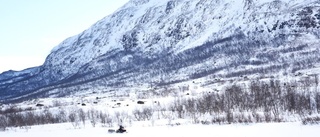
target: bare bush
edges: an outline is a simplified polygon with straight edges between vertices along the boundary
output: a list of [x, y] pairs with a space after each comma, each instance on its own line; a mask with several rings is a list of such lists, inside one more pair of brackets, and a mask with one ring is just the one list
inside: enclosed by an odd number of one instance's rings
[[8, 120], [8, 123], [10, 127], [21, 127], [25, 125], [24, 118], [22, 114], [18, 113], [9, 113], [11, 114], [7, 114], [6, 116]]
[[313, 117], [307, 117], [302, 119], [302, 124], [305, 125], [311, 125], [320, 124], [320, 117], [319, 116], [315, 116]]
[[99, 112], [96, 110], [92, 109], [88, 111], [88, 117], [92, 126], [95, 127], [98, 121], [99, 116]]
[[25, 119], [26, 125], [30, 125], [28, 126], [34, 125], [38, 123], [37, 121], [37, 117], [34, 111], [28, 111], [30, 112], [26, 112], [25, 115]]
[[145, 107], [141, 109], [137, 109], [136, 107], [135, 111], [134, 109], [132, 113], [135, 118], [137, 121], [141, 121], [150, 120], [152, 118], [154, 111], [151, 107]]
[[53, 103], [52, 107], [53, 106], [54, 107], [58, 107], [63, 106], [63, 103], [62, 102], [58, 100], [54, 100]]
[[232, 111], [228, 111], [226, 114], [226, 119], [228, 123], [228, 124], [235, 123], [233, 113]]
[[149, 107], [146, 107], [142, 109], [142, 113], [144, 116], [146, 120], [150, 120], [152, 117], [154, 112], [153, 108]]
[[142, 112], [138, 109], [134, 109], [132, 113], [134, 117], [137, 121], [143, 121], [144, 120], [143, 117]]
[[121, 112], [117, 111], [117, 113], [116, 111], [114, 115], [115, 121], [116, 121], [118, 125], [124, 125], [126, 123], [130, 123], [131, 124], [132, 117], [128, 114], [128, 112], [123, 111]]
[[100, 121], [102, 125], [102, 126], [107, 127], [105, 126], [112, 127], [113, 127], [114, 121], [111, 115], [109, 115], [111, 114], [107, 112], [103, 113], [101, 110], [99, 114]]
[[184, 102], [181, 98], [176, 98], [171, 104], [170, 108], [169, 106], [170, 111], [171, 111], [176, 114], [177, 114], [178, 118], [185, 118], [185, 112], [186, 114], [185, 109], [183, 101]]
[[57, 117], [53, 115], [51, 111], [49, 109], [45, 109], [42, 114], [43, 114], [44, 120], [45, 123], [48, 124], [58, 123], [58, 121], [59, 121]]
[[8, 106], [10, 107], [3, 110], [1, 108], [0, 114], [4, 114], [3, 115], [5, 114], [16, 113], [23, 111], [20, 107], [19, 109], [16, 105], [10, 105], [12, 106]]
[[83, 109], [80, 108], [78, 111], [78, 115], [81, 122], [82, 120], [82, 122], [85, 127], [86, 121], [86, 114]]
[[5, 116], [1, 115], [0, 116], [0, 131], [5, 131], [7, 129], [8, 125], [7, 118]]
[[107, 114], [102, 112], [101, 110], [99, 114], [100, 121], [103, 127], [104, 125], [104, 128], [107, 124]]
[[226, 121], [226, 117], [222, 116], [213, 116], [211, 120], [212, 125], [213, 124], [217, 124], [222, 125], [220, 124], [225, 124], [227, 120]]
[[68, 121], [67, 114], [67, 112], [65, 110], [61, 108], [60, 110], [59, 108], [59, 110], [56, 117], [59, 119], [59, 123], [64, 123]]
[[68, 116], [69, 120], [70, 123], [71, 121], [71, 123], [74, 128], [78, 128], [79, 126], [79, 119], [77, 115], [76, 111], [72, 111], [74, 112], [70, 112]]

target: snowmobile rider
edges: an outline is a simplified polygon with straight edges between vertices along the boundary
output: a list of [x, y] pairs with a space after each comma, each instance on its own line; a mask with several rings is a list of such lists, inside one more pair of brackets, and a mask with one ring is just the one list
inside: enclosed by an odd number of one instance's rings
[[124, 128], [121, 124], [119, 128], [117, 131], [117, 133], [122, 133], [126, 132], [126, 128], [125, 130]]

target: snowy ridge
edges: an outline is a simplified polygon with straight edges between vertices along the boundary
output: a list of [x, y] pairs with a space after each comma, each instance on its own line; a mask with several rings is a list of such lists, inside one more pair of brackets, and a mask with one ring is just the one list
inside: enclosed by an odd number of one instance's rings
[[[258, 74], [271, 75], [279, 78], [284, 75], [293, 76], [300, 70], [315, 69], [319, 64], [318, 50], [320, 19], [320, 2], [315, 0], [178, 0], [131, 0], [113, 14], [104, 18], [80, 34], [67, 39], [53, 49], [43, 65], [37, 68], [34, 75], [25, 75], [22, 80], [7, 81], [8, 76], [0, 75], [6, 79], [0, 82], [0, 96], [1, 102], [23, 99], [23, 100], [34, 97], [62, 96], [85, 93], [93, 91], [105, 92], [111, 90], [126, 90], [133, 91], [139, 89], [147, 89], [154, 86], [177, 84], [199, 79], [205, 83], [224, 78], [230, 79], [245, 75], [250, 78]], [[310, 72], [310, 74], [318, 74], [318, 72]], [[13, 79], [15, 74], [11, 74]]]

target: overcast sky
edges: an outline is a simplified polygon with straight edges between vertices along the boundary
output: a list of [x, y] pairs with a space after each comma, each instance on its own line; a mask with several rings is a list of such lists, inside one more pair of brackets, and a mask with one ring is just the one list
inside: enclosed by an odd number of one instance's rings
[[130, 0], [0, 0], [0, 73], [9, 70], [22, 70], [31, 67], [42, 65], [46, 57], [52, 49], [65, 39], [76, 34], [80, 33], [104, 17], [112, 13], [117, 9]]

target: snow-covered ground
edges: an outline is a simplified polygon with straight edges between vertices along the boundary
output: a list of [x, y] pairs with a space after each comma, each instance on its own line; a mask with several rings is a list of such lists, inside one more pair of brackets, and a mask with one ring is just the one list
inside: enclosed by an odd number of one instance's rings
[[98, 126], [94, 128], [89, 125], [87, 127], [83, 127], [79, 129], [74, 129], [71, 124], [59, 124], [38, 126], [34, 126], [30, 129], [10, 129], [4, 132], [0, 132], [0, 137], [68, 137], [116, 137], [120, 136], [131, 137], [167, 137], [171, 136], [178, 137], [193, 137], [197, 136], [206, 137], [319, 137], [320, 135], [319, 128], [320, 130], [320, 125], [306, 126], [302, 125], [299, 123], [266, 123], [262, 124], [254, 124], [244, 125], [240, 124], [230, 125], [193, 125], [191, 124], [175, 126], [149, 126], [133, 125], [130, 127], [126, 127], [129, 133], [119, 134], [114, 133], [112, 134], [108, 133], [109, 128]]

